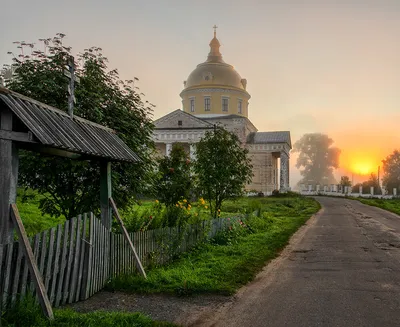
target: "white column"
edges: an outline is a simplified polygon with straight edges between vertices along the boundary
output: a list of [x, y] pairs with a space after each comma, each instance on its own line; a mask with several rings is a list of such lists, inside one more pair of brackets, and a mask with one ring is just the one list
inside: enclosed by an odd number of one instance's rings
[[359, 189], [359, 194], [362, 194], [363, 190], [362, 191], [363, 188], [360, 184]]
[[397, 196], [397, 188], [393, 188], [393, 196]]
[[196, 154], [195, 150], [196, 148], [195, 144], [190, 144], [190, 158], [191, 160], [195, 160], [196, 158]]
[[316, 192], [320, 192], [320, 186], [318, 183], [316, 186]]
[[169, 156], [172, 149], [172, 143], [166, 143], [166, 151], [165, 155], [168, 156]]
[[372, 186], [371, 185], [370, 190], [371, 195], [374, 195], [374, 187]]
[[286, 192], [290, 190], [289, 183], [289, 155], [285, 152], [281, 152], [280, 155], [280, 192]]

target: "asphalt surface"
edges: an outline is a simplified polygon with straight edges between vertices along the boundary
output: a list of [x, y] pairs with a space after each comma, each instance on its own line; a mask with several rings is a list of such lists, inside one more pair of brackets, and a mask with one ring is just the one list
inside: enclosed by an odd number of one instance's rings
[[304, 228], [298, 232], [279, 258], [270, 263], [253, 282], [241, 290], [234, 301], [214, 310], [192, 322], [190, 326], [271, 326], [284, 327], [317, 326], [386, 327], [400, 326], [400, 217], [380, 209], [364, 205], [356, 201], [334, 198], [318, 197], [323, 209], [316, 217], [312, 218]]

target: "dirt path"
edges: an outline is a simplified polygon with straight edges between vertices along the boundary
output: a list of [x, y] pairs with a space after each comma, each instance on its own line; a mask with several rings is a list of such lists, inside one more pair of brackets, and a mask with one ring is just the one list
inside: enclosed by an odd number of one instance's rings
[[277, 260], [268, 265], [255, 281], [240, 290], [232, 303], [226, 304], [219, 309], [199, 316], [193, 322], [187, 321], [187, 326], [272, 326], [281, 327], [318, 326], [387, 327], [400, 326], [400, 217], [377, 208], [366, 206], [356, 201], [322, 197], [317, 199], [323, 204], [324, 211], [311, 221], [307, 227], [296, 234], [291, 244]]
[[276, 273], [277, 269], [284, 258], [288, 257], [296, 244], [303, 238], [308, 228], [315, 223], [316, 217], [314, 216], [292, 236], [288, 246], [285, 248], [279, 257], [271, 261], [257, 276], [254, 281], [247, 286], [242, 288], [238, 293], [231, 297], [214, 295], [202, 295], [187, 297], [179, 297], [167, 295], [144, 295], [128, 294], [121, 292], [100, 292], [96, 294], [87, 301], [75, 303], [68, 306], [79, 312], [88, 312], [96, 310], [118, 311], [141, 312], [147, 314], [155, 320], [168, 321], [184, 326], [197, 326], [203, 325], [207, 326], [218, 318], [224, 312], [244, 297], [256, 298], [261, 284], [265, 287], [274, 279], [270, 277]]

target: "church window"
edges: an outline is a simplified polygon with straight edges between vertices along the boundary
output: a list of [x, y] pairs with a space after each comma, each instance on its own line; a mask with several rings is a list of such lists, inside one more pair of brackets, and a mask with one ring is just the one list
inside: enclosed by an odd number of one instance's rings
[[178, 122], [178, 126], [182, 126], [182, 121], [180, 119]]
[[229, 99], [224, 97], [222, 99], [222, 111], [227, 112], [228, 112], [229, 104]]
[[238, 99], [238, 113], [241, 114], [242, 114], [242, 99]]
[[191, 112], [195, 112], [195, 100], [196, 99], [192, 98], [190, 100], [190, 110]]
[[207, 97], [204, 97], [204, 105], [205, 111], [210, 111], [211, 109], [211, 99], [208, 95]]

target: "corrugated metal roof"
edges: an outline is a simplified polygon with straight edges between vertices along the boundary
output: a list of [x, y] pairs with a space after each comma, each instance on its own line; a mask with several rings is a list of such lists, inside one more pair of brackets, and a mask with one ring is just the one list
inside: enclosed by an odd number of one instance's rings
[[276, 131], [272, 132], [260, 132], [250, 133], [247, 138], [247, 143], [253, 144], [270, 143], [287, 143], [291, 148], [291, 141], [290, 132], [288, 131]]
[[113, 130], [95, 123], [76, 116], [72, 118], [65, 112], [32, 99], [6, 89], [0, 87], [0, 98], [5, 104], [22, 122], [43, 145], [51, 148], [55, 148], [85, 155], [106, 158], [112, 160], [134, 162], [141, 160], [116, 134]]

